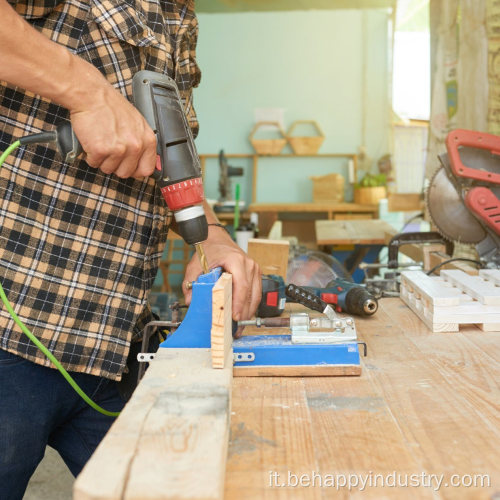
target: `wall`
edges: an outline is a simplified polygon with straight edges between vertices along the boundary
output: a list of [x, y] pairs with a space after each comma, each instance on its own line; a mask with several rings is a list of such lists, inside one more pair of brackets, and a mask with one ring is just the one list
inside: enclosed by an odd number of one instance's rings
[[[200, 153], [216, 153], [222, 148], [228, 153], [253, 153], [248, 136], [254, 122], [254, 109], [260, 107], [285, 108], [285, 128], [297, 119], [316, 119], [327, 136], [320, 152], [353, 153], [365, 142], [368, 155], [375, 159], [388, 152], [389, 136], [389, 99], [388, 14], [386, 10], [335, 10], [224, 14], [198, 14], [200, 29], [197, 57], [202, 73], [202, 84], [195, 91], [195, 105], [201, 125], [197, 146]], [[262, 159], [259, 169], [258, 201], [310, 202], [312, 188], [307, 176], [324, 174], [333, 171], [346, 173], [347, 162], [342, 160], [271, 159]], [[218, 165], [215, 160], [207, 164], [206, 193], [208, 198], [217, 198]], [[242, 198], [249, 202], [251, 189], [250, 162], [232, 160], [231, 164], [247, 166], [245, 178], [237, 180], [242, 184]]]

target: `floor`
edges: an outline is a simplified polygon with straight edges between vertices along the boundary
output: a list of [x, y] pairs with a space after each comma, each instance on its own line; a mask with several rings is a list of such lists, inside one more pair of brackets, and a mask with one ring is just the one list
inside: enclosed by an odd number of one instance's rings
[[44, 458], [31, 479], [23, 500], [71, 500], [72, 496], [72, 488], [74, 479], [57, 452], [48, 447]]

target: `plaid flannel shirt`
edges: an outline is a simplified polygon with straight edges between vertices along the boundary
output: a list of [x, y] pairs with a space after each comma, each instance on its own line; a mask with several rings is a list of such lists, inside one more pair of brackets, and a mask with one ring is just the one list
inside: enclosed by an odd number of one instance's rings
[[[19, 149], [9, 157], [0, 172], [0, 279], [18, 316], [67, 369], [119, 380], [124, 369], [131, 341], [139, 336], [145, 323], [152, 318], [146, 299], [154, 280], [167, 235], [170, 214], [153, 180], [121, 179], [90, 167], [82, 160], [66, 165], [51, 146], [38, 145]], [[176, 80], [193, 133], [197, 133], [198, 126], [192, 104], [192, 88], [198, 85], [201, 75], [194, 59], [198, 27], [194, 12], [194, 0], [9, 0], [14, 9], [38, 30], [97, 67], [114, 87], [130, 99], [132, 76], [142, 68], [167, 74]], [[0, 148], [2, 152], [18, 137], [50, 129], [68, 117], [68, 111], [44, 98], [0, 82]], [[16, 326], [5, 308], [0, 309], [0, 348], [46, 366], [51, 364]]]

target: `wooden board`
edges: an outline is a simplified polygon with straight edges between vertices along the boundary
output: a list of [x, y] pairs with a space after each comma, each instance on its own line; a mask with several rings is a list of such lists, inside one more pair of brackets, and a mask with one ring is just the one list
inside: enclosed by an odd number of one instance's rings
[[256, 239], [254, 238], [249, 240], [248, 245], [248, 255], [259, 264], [262, 274], [272, 274], [281, 276], [286, 281], [289, 252], [289, 242], [284, 240]]
[[223, 273], [212, 289], [212, 318], [211, 341], [212, 368], [232, 368], [232, 275], [228, 273]]
[[395, 230], [386, 221], [375, 219], [376, 220], [369, 219], [367, 220], [318, 220], [315, 222], [316, 230], [316, 240], [318, 245], [368, 244], [376, 244], [385, 245], [385, 234], [391, 232], [395, 234]]
[[390, 212], [403, 211], [421, 211], [424, 206], [424, 202], [421, 193], [391, 193], [388, 197], [388, 209]]
[[253, 203], [249, 206], [248, 211], [253, 212], [293, 212], [297, 213], [310, 212], [352, 213], [369, 213], [378, 214], [378, 205], [364, 205], [352, 203]]
[[441, 271], [440, 277], [431, 277], [419, 271], [406, 271], [401, 274], [401, 298], [433, 332], [455, 332], [459, 330], [460, 325], [475, 324], [484, 330], [495, 331], [500, 331], [500, 271], [480, 271], [478, 276], [470, 276], [461, 270]]
[[305, 365], [289, 366], [277, 365], [275, 366], [270, 365], [266, 366], [259, 366], [237, 367], [233, 367], [233, 377], [311, 377], [328, 376], [357, 376], [361, 375], [361, 366], [353, 365]]
[[[456, 334], [431, 333], [400, 299], [380, 299], [379, 311], [370, 318], [356, 318], [358, 336], [368, 344], [368, 357], [363, 359], [362, 377], [261, 378], [238, 378], [233, 380], [233, 403], [225, 495], [226, 500], [267, 499], [412, 499], [491, 500], [500, 490], [500, 421], [500, 333], [483, 333], [468, 325]], [[488, 475], [489, 486], [452, 487], [449, 483], [453, 474], [463, 476], [465, 481], [476, 475]], [[359, 485], [349, 490], [347, 486], [319, 486], [319, 479], [328, 479], [328, 475], [346, 480], [373, 480], [364, 489]], [[381, 486], [381, 478], [396, 479], [396, 474], [404, 480], [404, 474], [419, 476], [420, 486], [410, 487]], [[440, 488], [430, 487], [429, 474], [445, 475]], [[283, 485], [290, 476], [291, 483], [304, 474], [304, 486]], [[306, 485], [307, 478], [314, 478], [315, 484]], [[422, 485], [422, 476], [429, 483]]]
[[[126, 406], [74, 484], [74, 500], [112, 500], [221, 499], [223, 494], [229, 432], [232, 375], [231, 322], [231, 276], [224, 273], [214, 287], [213, 299], [214, 311], [214, 328], [212, 333], [217, 345], [213, 359], [210, 349], [181, 349], [161, 348]], [[213, 363], [221, 369], [212, 369]]]

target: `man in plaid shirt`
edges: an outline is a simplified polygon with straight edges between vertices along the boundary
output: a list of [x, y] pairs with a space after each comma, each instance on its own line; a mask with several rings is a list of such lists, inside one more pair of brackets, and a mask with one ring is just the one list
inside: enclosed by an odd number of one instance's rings
[[[51, 144], [23, 147], [8, 157], [0, 173], [0, 280], [18, 316], [73, 376], [85, 392], [108, 411], [119, 411], [123, 405], [116, 386], [122, 376], [131, 343], [138, 340], [144, 324], [153, 318], [146, 300], [157, 272], [171, 218], [160, 192], [151, 178], [156, 156], [155, 135], [130, 101], [132, 76], [141, 68], [167, 74], [176, 80], [194, 136], [199, 129], [192, 104], [192, 88], [198, 85], [201, 76], [194, 57], [198, 28], [192, 0], [0, 0], [0, 150], [26, 135], [52, 129], [63, 120], [70, 120], [86, 154], [85, 159], [67, 165]], [[48, 444], [57, 449], [75, 476], [81, 469], [113, 421], [87, 406], [21, 331], [3, 306], [0, 311], [0, 499], [20, 499]], [[233, 274], [233, 319], [246, 319], [254, 313], [261, 297], [260, 271], [219, 226], [209, 226], [209, 237], [204, 246], [210, 267], [221, 266]], [[202, 272], [196, 257], [186, 269], [186, 281], [192, 281]], [[205, 206], [209, 222], [217, 222], [213, 213]]]

